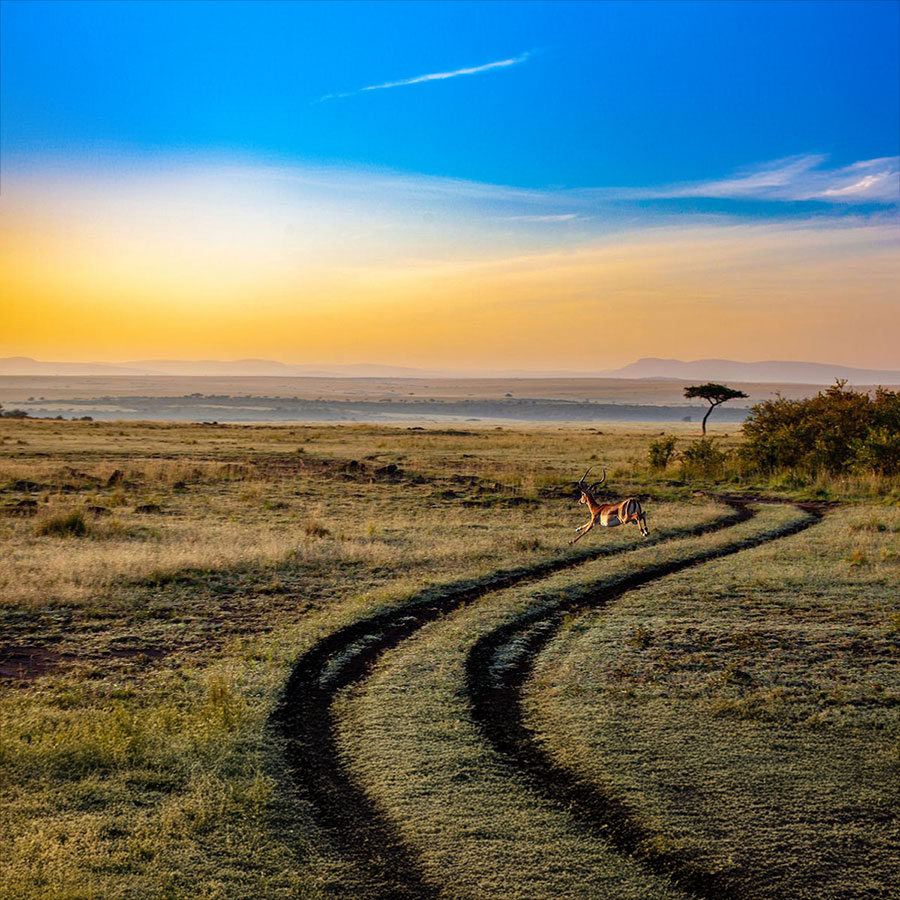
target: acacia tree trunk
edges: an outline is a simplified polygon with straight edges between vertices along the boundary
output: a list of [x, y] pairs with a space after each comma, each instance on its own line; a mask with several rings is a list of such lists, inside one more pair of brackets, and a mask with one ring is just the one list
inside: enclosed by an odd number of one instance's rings
[[707, 411], [702, 420], [702, 433], [705, 437], [706, 433], [706, 426], [707, 420], [712, 410], [719, 404], [711, 403]]

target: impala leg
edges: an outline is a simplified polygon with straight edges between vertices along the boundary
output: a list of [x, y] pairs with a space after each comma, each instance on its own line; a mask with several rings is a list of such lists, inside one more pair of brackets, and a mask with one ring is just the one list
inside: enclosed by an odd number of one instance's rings
[[575, 543], [589, 531], [595, 524], [594, 520], [591, 521], [580, 527], [575, 532], [579, 532], [575, 538], [571, 541], [570, 540], [570, 545]]

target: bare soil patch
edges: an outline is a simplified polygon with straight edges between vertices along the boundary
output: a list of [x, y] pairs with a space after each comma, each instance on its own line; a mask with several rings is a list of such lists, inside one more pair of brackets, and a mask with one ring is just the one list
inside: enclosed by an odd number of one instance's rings
[[21, 683], [26, 683], [54, 671], [61, 665], [74, 659], [73, 654], [64, 654], [45, 646], [33, 645], [10, 645], [0, 649], [0, 680]]

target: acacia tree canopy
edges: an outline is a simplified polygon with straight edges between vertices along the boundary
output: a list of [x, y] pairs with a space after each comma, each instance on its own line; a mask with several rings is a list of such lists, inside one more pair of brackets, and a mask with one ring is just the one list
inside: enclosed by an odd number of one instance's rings
[[704, 399], [711, 405], [702, 419], [702, 433], [706, 434], [706, 422], [713, 408], [729, 400], [748, 397], [749, 395], [742, 391], [731, 388], [725, 385], [710, 382], [698, 385], [684, 387], [684, 396], [689, 399], [698, 398]]

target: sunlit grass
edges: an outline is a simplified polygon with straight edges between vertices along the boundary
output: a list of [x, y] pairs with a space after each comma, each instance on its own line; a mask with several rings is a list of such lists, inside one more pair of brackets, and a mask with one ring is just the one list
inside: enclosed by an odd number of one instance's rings
[[[347, 765], [414, 850], [428, 878], [437, 886], [450, 881], [457, 897], [502, 896], [512, 898], [676, 898], [686, 896], [665, 879], [654, 875], [577, 825], [564, 811], [542, 800], [507, 761], [486, 745], [473, 720], [465, 692], [467, 655], [479, 638], [502, 625], [567, 596], [592, 596], [619, 578], [665, 560], [673, 560], [775, 528], [797, 517], [796, 510], [765, 509], [758, 519], [717, 534], [645, 547], [637, 543], [629, 554], [594, 561], [542, 581], [539, 585], [498, 592], [429, 626], [387, 656], [370, 680], [343, 700], [341, 737]], [[708, 508], [670, 506], [660, 509], [660, 528], [672, 529], [710, 519]]]
[[649, 852], [683, 853], [709, 871], [725, 872], [741, 897], [864, 898], [873, 890], [889, 895], [900, 890], [900, 878], [891, 858], [900, 838], [892, 812], [898, 801], [898, 747], [900, 743], [900, 640], [895, 621], [900, 568], [896, 560], [900, 510], [864, 506], [835, 512], [815, 528], [786, 540], [707, 565], [702, 572], [683, 573], [626, 596], [611, 609], [572, 618], [539, 659], [527, 698], [528, 720], [553, 758], [581, 779], [621, 799], [652, 829]]
[[[612, 493], [643, 495], [652, 533], [669, 525], [721, 516], [722, 508], [693, 493], [711, 485], [681, 479], [675, 466], [658, 477], [648, 474], [647, 445], [659, 429], [544, 427], [525, 430], [481, 428], [421, 431], [369, 426], [223, 426], [0, 421], [0, 618], [4, 650], [22, 647], [23, 671], [0, 682], [0, 871], [3, 899], [339, 897], [365, 887], [323, 841], [308, 810], [285, 787], [279, 742], [265, 726], [295, 657], [319, 638], [376, 610], [401, 605], [426, 586], [560, 556], [585, 514], [571, 496], [571, 483], [589, 464], [608, 471]], [[754, 567], [749, 593], [763, 597], [830, 577], [841, 592], [885, 591], [897, 580], [899, 525], [888, 506], [842, 509], [842, 528], [804, 546], [807, 558]], [[355, 743], [371, 727], [362, 718], [384, 716], [368, 686], [359, 706], [346, 706], [348, 759], [361, 772], [387, 748], [379, 738], [363, 753]], [[441, 651], [403, 659], [422, 668], [422, 687], [395, 702], [431, 703], [424, 681], [446, 675], [441, 659], [456, 659], [463, 646], [448, 640]], [[640, 543], [636, 529], [596, 530], [578, 546], [635, 546], [645, 563], [672, 551]], [[761, 693], [755, 700], [723, 694], [714, 700], [745, 703], [746, 709], [709, 706], [717, 722], [747, 721], [771, 703]], [[403, 773], [385, 757], [369, 788], [389, 804]], [[630, 653], [655, 647], [659, 629], [648, 617], [623, 635]], [[461, 735], [458, 694], [441, 713], [440, 729]], [[398, 656], [374, 673], [373, 692], [399, 672]], [[881, 628], [893, 640], [900, 632], [895, 611], [886, 611]], [[622, 571], [623, 561], [593, 564], [606, 577]], [[398, 477], [374, 477], [374, 469], [391, 464], [402, 470]], [[419, 753], [416, 728], [410, 719], [409, 753]], [[433, 745], [431, 763], [440, 764], [447, 747]], [[436, 794], [428, 799], [434, 814], [447, 811]], [[493, 622], [492, 599], [476, 606]], [[845, 708], [836, 693], [828, 715]], [[445, 857], [428, 865], [451, 865], [452, 846]], [[726, 585], [738, 582], [738, 559]], [[519, 828], [512, 799], [508, 819]], [[475, 638], [462, 626], [459, 642]]]

